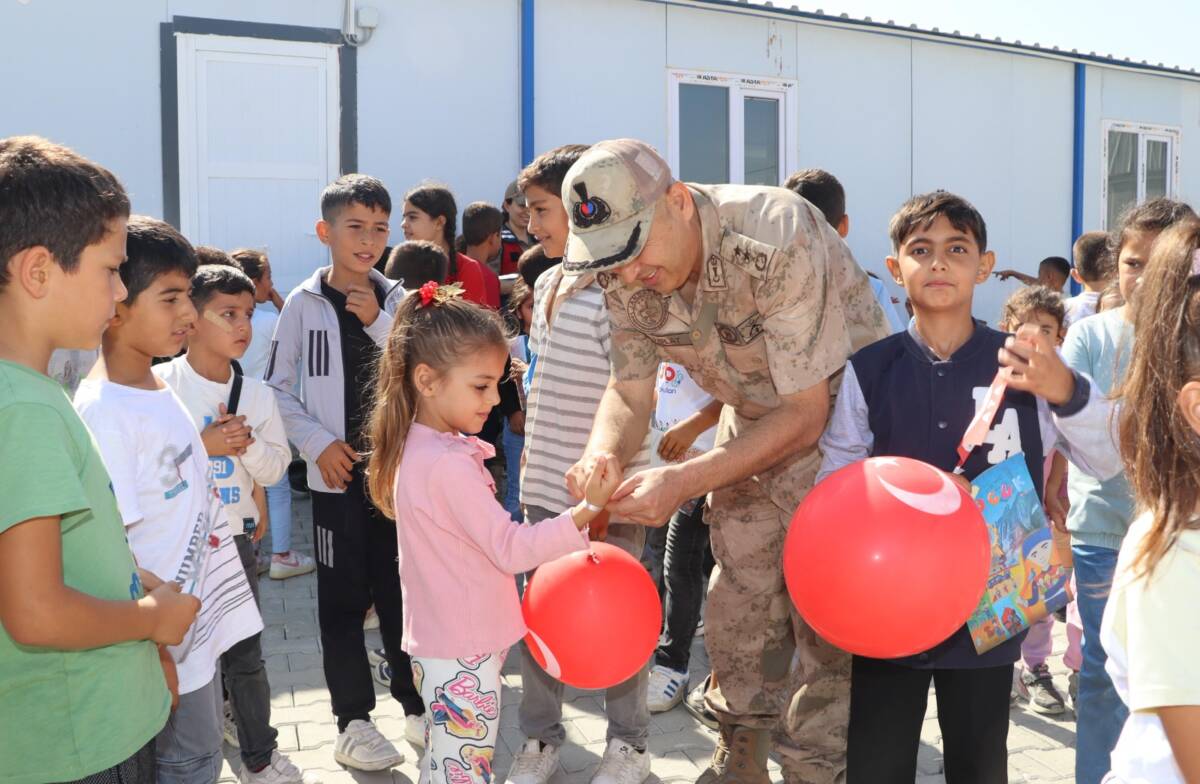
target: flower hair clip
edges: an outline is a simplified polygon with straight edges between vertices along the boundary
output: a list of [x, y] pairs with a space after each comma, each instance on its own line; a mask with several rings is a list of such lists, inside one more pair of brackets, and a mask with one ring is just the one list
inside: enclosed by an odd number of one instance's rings
[[440, 304], [464, 296], [463, 286], [458, 282], [445, 285], [441, 285], [434, 281], [429, 281], [420, 287], [418, 291], [421, 301], [422, 308]]

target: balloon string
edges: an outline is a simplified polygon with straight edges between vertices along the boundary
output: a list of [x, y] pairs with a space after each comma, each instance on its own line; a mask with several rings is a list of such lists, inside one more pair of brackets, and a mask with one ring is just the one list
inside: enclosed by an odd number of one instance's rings
[[962, 475], [964, 464], [974, 449], [981, 445], [985, 440], [1001, 404], [1008, 384], [1008, 378], [1003, 368], [997, 373], [990, 385], [985, 400], [968, 426], [957, 449], [959, 460], [953, 473]]

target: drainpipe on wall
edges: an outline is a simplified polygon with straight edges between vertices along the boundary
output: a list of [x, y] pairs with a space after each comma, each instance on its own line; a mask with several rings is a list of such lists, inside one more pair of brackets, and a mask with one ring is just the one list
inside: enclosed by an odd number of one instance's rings
[[[1072, 174], [1072, 226], [1071, 230], [1072, 244], [1083, 234], [1084, 166], [1086, 84], [1086, 64], [1077, 62], [1074, 67], [1073, 163]], [[1070, 290], [1073, 295], [1080, 292], [1080, 284], [1070, 279]]]
[[520, 94], [520, 154], [522, 167], [530, 163], [535, 155], [534, 138], [534, 34], [535, 0], [520, 0], [520, 55], [519, 72]]

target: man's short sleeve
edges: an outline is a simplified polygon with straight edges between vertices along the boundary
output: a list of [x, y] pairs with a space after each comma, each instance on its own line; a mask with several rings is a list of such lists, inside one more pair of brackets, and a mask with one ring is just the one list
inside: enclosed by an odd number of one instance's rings
[[635, 328], [630, 321], [619, 293], [606, 293], [606, 298], [610, 322], [610, 361], [612, 377], [619, 381], [639, 380], [656, 376], [660, 364], [663, 359], [659, 355], [657, 346], [644, 334]]
[[87, 458], [80, 451], [62, 414], [51, 406], [33, 403], [10, 405], [0, 412], [0, 497], [5, 500], [0, 505], [0, 532], [32, 518], [59, 516], [87, 508], [88, 503], [82, 482], [82, 461]]
[[834, 374], [843, 367], [850, 352], [850, 342], [842, 304], [833, 275], [824, 265], [814, 264], [810, 250], [802, 244], [793, 243], [775, 253], [766, 277], [756, 283], [755, 300], [762, 315], [768, 365], [778, 395], [794, 394], [809, 388]]
[[1177, 705], [1200, 705], [1200, 682], [1195, 677], [1196, 647], [1200, 645], [1200, 617], [1194, 610], [1195, 597], [1200, 594], [1200, 554], [1181, 539], [1191, 539], [1190, 545], [1194, 548], [1200, 538], [1186, 533], [1149, 577], [1136, 580], [1128, 588], [1126, 612], [1127, 634], [1126, 646], [1129, 662], [1130, 710], [1138, 711]]

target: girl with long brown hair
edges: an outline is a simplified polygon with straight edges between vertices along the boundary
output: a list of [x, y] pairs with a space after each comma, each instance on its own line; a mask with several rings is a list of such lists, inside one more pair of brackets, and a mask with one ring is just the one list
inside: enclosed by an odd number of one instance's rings
[[1101, 642], [1108, 654], [1108, 670], [1130, 713], [1111, 757], [1111, 782], [1152, 781], [1161, 784], [1200, 782], [1200, 621], [1195, 608], [1200, 592], [1200, 221], [1193, 216], [1164, 231], [1154, 245], [1137, 291], [1134, 349], [1125, 385], [1120, 423], [1121, 447], [1139, 512], [1122, 545], [1101, 631]]
[[[533, 526], [517, 524], [495, 498], [495, 487], [483, 461], [495, 455], [492, 446], [462, 434], [479, 432], [499, 397], [497, 389], [509, 355], [508, 340], [498, 313], [459, 299], [462, 289], [430, 282], [409, 295], [398, 309], [382, 357], [370, 427], [371, 451], [367, 472], [370, 496], [383, 512], [396, 520], [403, 603], [404, 650], [411, 655], [414, 680], [431, 711], [420, 780], [431, 781], [433, 759], [442, 768], [437, 781], [488, 777], [499, 724], [500, 673], [506, 651], [526, 634], [513, 575], [531, 570], [546, 561], [588, 547], [587, 525], [601, 512], [622, 479], [617, 465], [600, 460], [588, 479], [584, 501], [555, 518]], [[449, 695], [472, 710], [455, 710]]]

